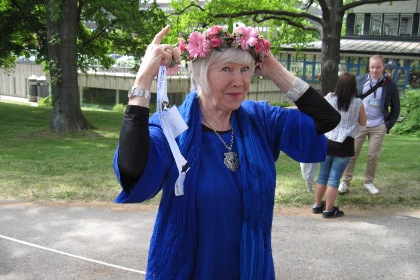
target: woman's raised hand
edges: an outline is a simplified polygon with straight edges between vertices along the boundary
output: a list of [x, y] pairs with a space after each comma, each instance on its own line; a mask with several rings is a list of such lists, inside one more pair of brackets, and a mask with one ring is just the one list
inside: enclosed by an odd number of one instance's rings
[[158, 73], [160, 65], [164, 65], [173, 70], [179, 70], [180, 56], [178, 50], [174, 47], [168, 44], [161, 44], [163, 39], [170, 30], [170, 25], [168, 25], [156, 34], [153, 40], [149, 45], [146, 51], [137, 74], [137, 79], [146, 79], [152, 81]]

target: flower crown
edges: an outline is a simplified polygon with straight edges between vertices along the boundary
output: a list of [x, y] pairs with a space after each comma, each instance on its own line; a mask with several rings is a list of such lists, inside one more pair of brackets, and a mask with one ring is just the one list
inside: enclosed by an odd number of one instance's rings
[[249, 52], [254, 58], [256, 67], [260, 68], [262, 62], [267, 55], [270, 49], [270, 45], [269, 41], [265, 40], [259, 34], [258, 30], [251, 27], [239, 26], [234, 29], [233, 32], [229, 32], [226, 27], [218, 26], [214, 26], [201, 33], [197, 31], [192, 32], [186, 41], [184, 38], [179, 38], [179, 48], [181, 57], [188, 61], [193, 61], [199, 58], [205, 58], [212, 49], [219, 50], [223, 48], [237, 48]]

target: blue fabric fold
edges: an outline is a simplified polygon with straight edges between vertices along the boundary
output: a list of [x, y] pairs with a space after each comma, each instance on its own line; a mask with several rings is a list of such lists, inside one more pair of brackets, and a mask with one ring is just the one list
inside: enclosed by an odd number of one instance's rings
[[[241, 279], [262, 279], [263, 273], [264, 262], [271, 259], [271, 248], [267, 251], [264, 242], [264, 233], [269, 239], [271, 234], [271, 229], [272, 213], [274, 202], [275, 180], [275, 167], [270, 152], [256, 133], [248, 114], [240, 107], [232, 116], [232, 125], [237, 135], [235, 135], [242, 172], [249, 176], [242, 176], [244, 215], [240, 253]], [[241, 119], [241, 125], [236, 121]]]

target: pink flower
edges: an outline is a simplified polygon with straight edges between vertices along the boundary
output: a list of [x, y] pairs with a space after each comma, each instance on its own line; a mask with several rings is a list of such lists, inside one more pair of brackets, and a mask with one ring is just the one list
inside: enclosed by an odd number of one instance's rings
[[227, 28], [216, 25], [201, 33], [196, 31], [190, 34], [187, 40], [183, 39], [179, 39], [179, 53], [182, 60], [193, 61], [198, 58], [205, 58], [212, 49], [217, 49], [222, 47], [231, 48], [235, 48], [247, 51], [253, 56], [257, 68], [260, 67], [262, 62], [267, 56], [267, 54], [270, 50], [270, 43], [263, 38], [255, 28], [242, 26], [238, 27], [231, 33], [227, 32]]
[[270, 49], [270, 42], [267, 40], [263, 40], [264, 48], [267, 53]]
[[179, 42], [178, 46], [180, 51], [183, 52], [187, 50], [186, 48], [185, 41], [183, 38], [178, 38], [178, 42]]
[[251, 27], [248, 27], [240, 26], [236, 28], [236, 32], [237, 32], [242, 35], [241, 36], [240, 39], [241, 47], [243, 50], [247, 50], [250, 47], [252, 47], [256, 45], [258, 41], [258, 35], [259, 35], [257, 30]]
[[208, 42], [206, 42], [206, 36], [203, 34], [199, 32], [195, 31], [196, 32], [191, 33], [188, 39], [188, 43], [187, 47], [186, 47], [191, 57], [195, 58], [199, 57], [204, 58], [208, 52]]
[[218, 34], [220, 30], [221, 32], [223, 29], [222, 27], [217, 25], [218, 26], [214, 26], [209, 29], [208, 30], [207, 32], [209, 36], [214, 36]]
[[222, 39], [215, 37], [217, 38], [211, 38], [210, 41], [210, 46], [213, 48], [217, 48], [221, 47], [222, 43]]
[[254, 51], [257, 53], [261, 53], [263, 49], [264, 46], [262, 42], [260, 40], [254, 47]]

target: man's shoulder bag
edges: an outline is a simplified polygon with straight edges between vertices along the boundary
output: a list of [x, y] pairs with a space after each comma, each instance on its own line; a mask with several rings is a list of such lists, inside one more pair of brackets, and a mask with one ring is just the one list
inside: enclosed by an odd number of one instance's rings
[[377, 89], [382, 86], [384, 86], [392, 80], [391, 78], [386, 78], [388, 79], [384, 79], [376, 84], [375, 86], [371, 88], [365, 93], [359, 96], [359, 98], [363, 100], [365, 98]]

